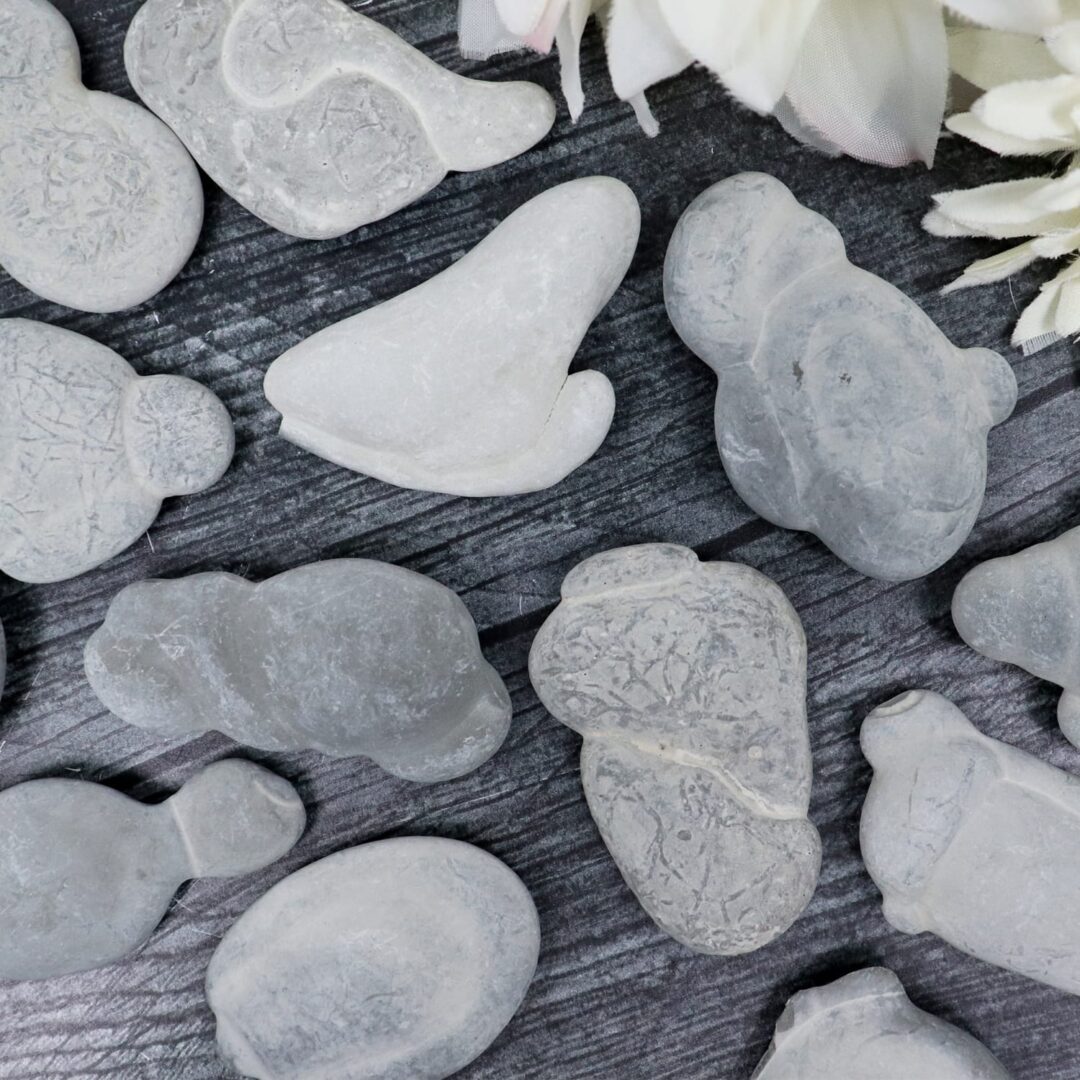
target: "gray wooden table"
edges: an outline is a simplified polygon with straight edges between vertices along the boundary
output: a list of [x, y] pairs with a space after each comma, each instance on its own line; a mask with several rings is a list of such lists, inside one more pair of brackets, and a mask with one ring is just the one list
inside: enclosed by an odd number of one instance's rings
[[[1019, 173], [956, 139], [943, 142], [937, 169], [888, 170], [819, 156], [795, 144], [773, 123], [740, 110], [705, 73], [686, 74], [651, 93], [663, 134], [651, 142], [640, 134], [629, 108], [612, 99], [596, 34], [590, 34], [583, 65], [593, 100], [577, 127], [564, 114], [542, 146], [507, 165], [472, 176], [454, 176], [412, 208], [339, 240], [316, 244], [278, 235], [207, 184], [207, 223], [193, 260], [170, 289], [135, 311], [100, 318], [43, 303], [0, 273], [0, 315], [36, 318], [79, 331], [118, 350], [142, 373], [179, 372], [209, 384], [229, 406], [238, 430], [235, 466], [212, 492], [168, 503], [149, 535], [105, 566], [68, 583], [33, 587], [0, 578], [0, 616], [8, 634], [9, 679], [0, 711], [0, 787], [43, 775], [81, 775], [149, 801], [165, 796], [201, 765], [233, 753], [261, 760], [296, 783], [310, 811], [310, 828], [294, 853], [265, 872], [237, 881], [200, 881], [184, 889], [148, 946], [124, 964], [39, 984], [0, 984], [0, 1078], [212, 1080], [230, 1075], [215, 1054], [213, 1020], [202, 995], [203, 969], [223, 932], [271, 884], [314, 859], [359, 842], [400, 834], [432, 834], [463, 838], [497, 854], [521, 875], [538, 903], [544, 938], [538, 974], [520, 1013], [462, 1079], [742, 1080], [751, 1072], [790, 993], [870, 963], [894, 968], [918, 1004], [974, 1032], [1022, 1080], [1080, 1078], [1080, 1000], [967, 958], [929, 935], [907, 937], [889, 928], [858, 853], [857, 821], [871, 773], [858, 748], [858, 726], [870, 708], [904, 688], [928, 686], [953, 698], [983, 731], [1079, 773], [1080, 756], [1056, 731], [1054, 689], [961, 645], [947, 613], [952, 588], [972, 563], [1049, 538], [1080, 521], [1080, 421], [1076, 358], [1066, 344], [1025, 359], [1006, 346], [1019, 301], [1035, 294], [1037, 276], [945, 299], [936, 291], [986, 245], [930, 239], [918, 226], [932, 192]], [[763, 523], [734, 494], [719, 464], [710, 421], [715, 379], [678, 341], [662, 308], [661, 267], [668, 237], [682, 208], [709, 183], [750, 168], [774, 173], [841, 228], [853, 259], [917, 298], [957, 344], [1001, 347], [1014, 363], [1021, 395], [1014, 417], [991, 435], [989, 485], [982, 515], [962, 553], [929, 578], [899, 586], [875, 583], [844, 567], [814, 539]], [[811, 731], [815, 774], [811, 815], [822, 835], [825, 857], [818, 891], [801, 920], [771, 946], [738, 960], [698, 957], [664, 936], [638, 907], [602, 844], [579, 787], [579, 739], [540, 708], [526, 677], [527, 651], [567, 572], [586, 555], [618, 545], [661, 540], [690, 545], [705, 558], [744, 561], [776, 579], [801, 613], [809, 642]], [[643, 205], [642, 243], [627, 281], [586, 338], [577, 363], [609, 375], [619, 398], [613, 430], [598, 455], [553, 490], [518, 498], [467, 500], [400, 490], [331, 465], [280, 440], [260, 383], [270, 361], [314, 331], [420, 283], [461, 255], [517, 205], [558, 181], [605, 172], [629, 182]], [[171, 744], [124, 724], [102, 710], [82, 675], [81, 648], [118, 589], [141, 578], [223, 569], [260, 579], [313, 560], [345, 556], [377, 557], [429, 574], [461, 593], [481, 629], [482, 644], [514, 695], [514, 727], [501, 753], [470, 777], [429, 788], [398, 781], [365, 761], [250, 752], [217, 735]], [[474, 66], [457, 56], [452, 0], [372, 0], [363, 8], [449, 67], [498, 79], [525, 76], [556, 90], [556, 63], [521, 54]], [[133, 98], [122, 67], [122, 39], [139, 0], [58, 0], [80, 39], [88, 85]]]

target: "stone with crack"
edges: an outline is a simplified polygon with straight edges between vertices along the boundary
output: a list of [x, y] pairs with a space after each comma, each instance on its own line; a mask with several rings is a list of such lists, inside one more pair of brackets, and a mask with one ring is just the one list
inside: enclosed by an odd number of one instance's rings
[[692, 550], [673, 545], [651, 544], [610, 551], [587, 559], [564, 580], [561, 604], [540, 629], [529, 656], [530, 677], [541, 701], [554, 716], [585, 737], [581, 757], [582, 782], [592, 815], [624, 878], [650, 916], [678, 941], [700, 952], [729, 955], [751, 952], [776, 938], [800, 915], [813, 894], [820, 866], [820, 838], [807, 816], [812, 779], [805, 699], [806, 643], [797, 614], [776, 584], [751, 568], [731, 563], [700, 563]]

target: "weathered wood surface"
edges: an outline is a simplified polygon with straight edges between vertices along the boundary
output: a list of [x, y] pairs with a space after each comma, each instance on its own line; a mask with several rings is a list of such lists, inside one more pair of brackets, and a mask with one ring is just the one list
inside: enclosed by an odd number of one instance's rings
[[[847, 570], [812, 538], [765, 525], [736, 498], [719, 465], [710, 422], [715, 379], [678, 341], [662, 309], [661, 264], [677, 215], [705, 185], [741, 169], [772, 171], [842, 229], [853, 259], [918, 299], [958, 344], [1006, 347], [1018, 300], [1033, 296], [1037, 277], [944, 299], [936, 291], [985, 245], [932, 240], [918, 226], [933, 191], [1017, 173], [955, 139], [944, 142], [937, 170], [892, 171], [820, 157], [789, 140], [773, 123], [741, 112], [704, 73], [685, 75], [651, 94], [664, 132], [651, 143], [640, 134], [629, 109], [611, 99], [595, 34], [584, 57], [593, 103], [575, 128], [564, 115], [538, 150], [480, 175], [453, 177], [411, 209], [335, 242], [299, 242], [269, 230], [209, 184], [206, 228], [194, 259], [170, 289], [137, 310], [111, 317], [87, 316], [41, 302], [0, 273], [0, 313], [45, 320], [87, 334], [119, 351], [142, 373], [177, 371], [208, 383], [225, 401], [238, 424], [238, 458], [224, 481], [208, 494], [169, 503], [148, 537], [98, 571], [47, 588], [0, 580], [0, 616], [8, 633], [9, 679], [0, 714], [0, 787], [43, 775], [82, 775], [148, 800], [162, 797], [209, 760], [244, 753], [295, 780], [311, 812], [311, 828], [293, 854], [265, 873], [237, 881], [202, 881], [185, 888], [148, 947], [123, 964], [84, 975], [0, 988], [0, 1078], [217, 1080], [229, 1074], [215, 1055], [212, 1018], [202, 995], [203, 970], [220, 935], [274, 881], [320, 856], [364, 840], [423, 832], [467, 839], [501, 856], [523, 877], [539, 905], [544, 938], [539, 972], [521, 1012], [492, 1048], [461, 1076], [467, 1080], [610, 1078], [740, 1080], [751, 1072], [790, 993], [862, 965], [883, 962], [898, 972], [916, 1002], [981, 1037], [1018, 1078], [1060, 1080], [1080, 1076], [1080, 1001], [965, 957], [931, 936], [907, 937], [889, 929], [858, 854], [857, 819], [870, 774], [856, 742], [861, 719], [876, 704], [906, 687], [930, 686], [957, 701], [983, 730], [1079, 773], [1080, 758], [1055, 729], [1055, 689], [965, 649], [947, 615], [952, 587], [972, 563], [1051, 537], [1080, 521], [1080, 423], [1074, 350], [1064, 344], [1027, 359], [1010, 350], [1022, 393], [1014, 418], [992, 434], [988, 497], [974, 533], [958, 557], [928, 579], [892, 587]], [[566, 573], [586, 555], [617, 545], [660, 540], [689, 544], [705, 557], [742, 560], [775, 578], [800, 610], [809, 641], [814, 790], [811, 813], [825, 843], [821, 885], [803, 918], [776, 943], [742, 960], [698, 957], [662, 935], [638, 907], [603, 847], [580, 792], [577, 739], [540, 708], [526, 678], [527, 650]], [[519, 203], [558, 181], [604, 171], [630, 182], [643, 204], [643, 241], [628, 280], [586, 339], [578, 364], [606, 372], [619, 395], [614, 430], [597, 456], [554, 490], [525, 497], [473, 501], [404, 491], [344, 471], [275, 438], [276, 417], [261, 395], [262, 374], [275, 357], [313, 331], [411, 287], [451, 263]], [[516, 715], [504, 750], [470, 778], [425, 789], [394, 779], [364, 761], [250, 753], [217, 736], [167, 744], [104, 713], [82, 675], [81, 648], [119, 588], [140, 578], [222, 568], [259, 578], [333, 555], [379, 557], [429, 574], [461, 593], [481, 628], [484, 648], [512, 689]], [[363, 8], [455, 70], [556, 84], [556, 64], [522, 55], [473, 66], [457, 57], [452, 0], [374, 0]], [[132, 97], [121, 63], [123, 35], [139, 0], [61, 0], [83, 48], [87, 85]]]

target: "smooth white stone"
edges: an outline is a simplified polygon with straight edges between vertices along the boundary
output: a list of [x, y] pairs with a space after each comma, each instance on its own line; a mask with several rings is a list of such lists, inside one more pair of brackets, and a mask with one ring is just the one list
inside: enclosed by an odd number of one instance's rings
[[796, 993], [788, 1002], [776, 1026], [772, 1044], [750, 1080], [1010, 1080], [1007, 1072], [992, 1054], [972, 1035], [914, 1006], [894, 972], [881, 967], [859, 970], [823, 986]]
[[229, 573], [204, 573], [174, 580], [146, 580], [126, 587], [111, 603], [104, 624], [89, 638], [85, 653], [86, 677], [102, 702], [125, 721], [155, 732], [193, 736], [214, 729], [248, 745], [279, 752], [313, 749], [339, 757], [365, 755], [399, 777], [429, 783], [460, 776], [480, 766], [497, 751], [508, 731], [512, 709], [503, 681], [481, 654], [476, 627], [463, 601], [447, 587], [412, 571], [372, 560], [342, 559], [302, 566], [256, 585]]
[[556, 106], [548, 93], [532, 83], [486, 83], [464, 78], [440, 67], [385, 28], [335, 0], [148, 0], [136, 15], [126, 36], [125, 61], [131, 83], [143, 101], [177, 133], [201, 166], [233, 198], [270, 225], [288, 234], [315, 239], [335, 237], [394, 213], [434, 188], [448, 172], [484, 169], [522, 153], [544, 137], [554, 122]]
[[0, 550], [0, 571], [19, 580], [37, 583], [64, 580], [90, 570], [127, 548], [151, 526], [167, 496], [197, 493], [215, 484], [228, 468], [234, 449], [233, 427], [226, 409], [211, 391], [190, 379], [169, 375], [140, 376], [114, 351], [85, 337], [57, 327], [21, 319], [0, 319]]
[[4, 0], [0, 6], [0, 265], [22, 285], [48, 300], [91, 312], [112, 312], [138, 305], [161, 291], [183, 268], [196, 244], [203, 218], [202, 184], [194, 163], [175, 135], [150, 112], [122, 98], [86, 89], [82, 84], [79, 49], [66, 19], [45, 0]]
[[537, 964], [540, 936], [536, 908], [520, 879], [498, 859], [467, 843], [430, 837], [409, 837], [375, 842], [341, 851], [296, 872], [270, 890], [233, 925], [213, 955], [207, 973], [207, 997], [216, 1017], [219, 1051], [237, 1071], [258, 1080], [444, 1080], [480, 1055], [508, 1024], [524, 998]]
[[614, 392], [607, 378], [596, 370], [566, 374], [587, 329], [616, 291], [634, 256], [640, 225], [638, 202], [627, 185], [609, 177], [593, 177], [562, 184], [527, 202], [449, 269], [402, 295], [323, 330], [273, 362], [264, 381], [268, 400], [283, 416], [281, 436], [325, 458], [400, 486], [467, 496], [506, 495], [545, 489], [561, 480], [595, 453], [608, 432], [614, 412]]
[[591, 812], [626, 881], [650, 916], [669, 934], [696, 951], [728, 955], [750, 952], [776, 938], [799, 916], [813, 894], [820, 865], [820, 840], [807, 815], [812, 780], [805, 698], [806, 642], [798, 616], [778, 586], [751, 568], [731, 563], [700, 563], [692, 550], [673, 545], [652, 544], [609, 551], [587, 559], [563, 581], [562, 602], [539, 631], [528, 658], [531, 681], [547, 710], [584, 737], [581, 759], [582, 781]]
[[875, 772], [861, 818], [861, 850], [867, 869], [883, 895], [885, 919], [904, 933], [932, 932], [966, 953], [1075, 994], [1080, 994], [1080, 780], [1020, 750], [984, 736], [947, 699], [928, 691], [911, 691], [874, 710], [863, 724], [860, 742]]

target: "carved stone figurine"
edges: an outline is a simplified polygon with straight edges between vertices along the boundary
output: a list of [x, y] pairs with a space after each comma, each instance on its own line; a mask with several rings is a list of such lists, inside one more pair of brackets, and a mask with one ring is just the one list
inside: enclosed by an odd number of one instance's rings
[[269, 750], [315, 749], [335, 756], [367, 755], [396, 776], [423, 782], [446, 780], [474, 770], [496, 752], [506, 736], [513, 708], [503, 682], [481, 654], [475, 623], [457, 594], [421, 574], [375, 560], [343, 559], [302, 566], [257, 585], [229, 573], [205, 573], [175, 580], [148, 580], [128, 586], [112, 601], [104, 624], [87, 642], [85, 657], [87, 677], [102, 702], [125, 721], [159, 733], [194, 735], [215, 729], [245, 744]]
[[190, 878], [235, 876], [258, 870], [286, 854], [302, 835], [306, 812], [290, 783], [251, 762], [226, 759], [206, 767], [164, 803], [147, 807], [103, 785], [69, 779], [31, 780], [0, 792], [0, 904], [5, 932], [0, 936], [0, 979], [41, 979], [112, 964], [144, 944], [162, 919], [177, 888]]
[[814, 892], [820, 865], [820, 838], [807, 816], [812, 779], [805, 702], [806, 644], [799, 618], [779, 587], [752, 568], [730, 563], [700, 563], [692, 550], [672, 545], [651, 544], [610, 551], [587, 559], [565, 578], [561, 603], [537, 634], [529, 658], [530, 677], [543, 704], [555, 717], [584, 736], [580, 771], [590, 810], [622, 874], [648, 914], [679, 942], [701, 952], [728, 955], [750, 952], [778, 937], [802, 912]]
[[0, 532], [0, 571], [19, 580], [37, 583], [64, 580], [90, 570], [127, 548], [154, 522], [164, 497], [199, 492], [218, 482], [231, 461], [235, 441], [229, 414], [212, 392], [190, 379], [169, 375], [140, 376], [113, 350], [65, 329], [20, 319], [0, 319]]
[[507, 495], [538, 490], [554, 485], [593, 455], [607, 434], [614, 412], [614, 392], [607, 378], [596, 370], [566, 374], [587, 329], [615, 292], [629, 266], [637, 244], [640, 216], [636, 198], [627, 186], [609, 177], [593, 177], [562, 184], [527, 202], [449, 269], [406, 293], [319, 332], [273, 362], [264, 381], [267, 399], [283, 416], [280, 435], [326, 459], [400, 486], [467, 496]]
[[79, 49], [68, 22], [47, 0], [4, 0], [0, 7], [0, 263], [19, 283], [48, 300], [91, 312], [112, 312], [142, 303], [162, 290], [185, 265], [197, 241], [203, 218], [202, 186], [195, 164], [174, 134], [147, 110], [122, 98], [83, 87]]
[[443, 69], [388, 30], [337, 0], [202, 0], [198, 3], [148, 0], [134, 18], [126, 38], [125, 59], [130, 81], [142, 100], [177, 133], [202, 167], [226, 192], [272, 227], [302, 238], [331, 238], [392, 214], [434, 188], [449, 171], [474, 171], [497, 164], [528, 150], [550, 130], [556, 114], [553, 100], [541, 87], [528, 83], [486, 83], [464, 78]]
[[861, 819], [861, 850], [867, 869], [883, 895], [885, 919], [904, 933], [932, 932], [964, 952], [1074, 994], [1080, 994], [1080, 783], [1077, 778], [1024, 752], [980, 734], [957, 707], [938, 694], [913, 690], [874, 710], [863, 724], [860, 742], [875, 771]]
[[1075, 528], [1048, 542], [1037, 544], [1014, 555], [990, 560], [974, 568], [961, 581], [952, 598], [953, 621], [967, 645], [994, 659], [1011, 663], [1064, 688], [1056, 713], [1063, 733], [1074, 745], [1080, 747], [1080, 626], [1076, 617], [1080, 578], [1080, 528]]
[[831, 983], [795, 994], [788, 1002], [776, 1026], [772, 1044], [750, 1080], [929, 1080], [1009, 1080], [1009, 1075], [993, 1055], [972, 1035], [914, 1006], [894, 972], [879, 966], [854, 972]]
[[206, 985], [208, 1001], [216, 1016], [219, 1050], [239, 1073], [262, 1080], [298, 1080], [315, 1076], [346, 1080], [444, 1080], [479, 1056], [508, 1024], [524, 998], [537, 964], [540, 936], [536, 908], [520, 879], [498, 859], [466, 843], [429, 837], [407, 837], [370, 843], [335, 853], [287, 877], [256, 902], [229, 930], [209, 962]]
[[964, 542], [981, 507], [986, 482], [986, 433], [1012, 413], [1017, 386], [1009, 365], [990, 349], [956, 349], [913, 302], [888, 283], [848, 263], [841, 235], [826, 219], [801, 206], [779, 180], [749, 172], [714, 185], [691, 204], [674, 231], [665, 266], [666, 309], [681, 338], [717, 373], [716, 437], [726, 472], [737, 493], [758, 513], [776, 525], [814, 533], [841, 559], [864, 574], [892, 582], [921, 577], [946, 562]]

